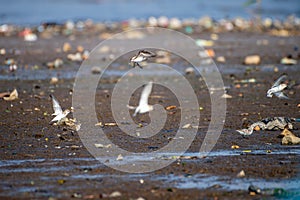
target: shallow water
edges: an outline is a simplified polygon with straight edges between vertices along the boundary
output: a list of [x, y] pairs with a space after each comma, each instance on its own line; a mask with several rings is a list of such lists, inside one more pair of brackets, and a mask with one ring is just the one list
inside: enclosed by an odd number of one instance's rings
[[[161, 174], [150, 173], [142, 174], [129, 174], [123, 173], [119, 174], [101, 173], [93, 171], [98, 170], [105, 166], [92, 158], [65, 158], [63, 159], [35, 159], [13, 160], [4, 160], [0, 161], [0, 176], [9, 176], [1, 182], [0, 186], [1, 190], [0, 194], [6, 196], [17, 196], [26, 193], [28, 194], [33, 193], [35, 197], [42, 196], [52, 196], [59, 195], [51, 190], [57, 189], [57, 180], [63, 179], [69, 183], [83, 181], [87, 180], [91, 181], [95, 181], [107, 178], [111, 178], [119, 182], [132, 181], [137, 182], [143, 179], [148, 181], [161, 182], [163, 187], [172, 187], [180, 189], [207, 189], [212, 188], [216, 190], [222, 190], [226, 191], [241, 190], [247, 191], [249, 186], [253, 185], [265, 190], [269, 190], [277, 188], [283, 188], [289, 194], [299, 196], [299, 192], [300, 179], [272, 179], [248, 178], [235, 178], [224, 176], [220, 176], [204, 174], [189, 175]], [[175, 153], [163, 154], [165, 155], [158, 154], [154, 156], [146, 156], [142, 154], [138, 156], [128, 157], [124, 157], [125, 162], [142, 162], [143, 160], [172, 158], [179, 155]], [[207, 157], [230, 156], [238, 156], [244, 153], [242, 150], [233, 150], [229, 151], [212, 151]], [[279, 148], [270, 154], [283, 154], [285, 155], [300, 154], [300, 148], [293, 148], [289, 149], [283, 148]], [[28, 174], [32, 177], [29, 181], [39, 183], [46, 182], [48, 184], [28, 184], [28, 180], [20, 179], [16, 183], [14, 177], [23, 176]], [[77, 189], [82, 186], [71, 184], [57, 190]], [[182, 159], [192, 156], [199, 156], [199, 152], [190, 152], [183, 155]], [[267, 150], [253, 150], [250, 154], [264, 154]], [[187, 159], [184, 161], [195, 162], [194, 160]], [[63, 173], [71, 173], [67, 176], [64, 176]], [[114, 164], [118, 164], [117, 160]]]
[[[58, 171], [73, 170], [74, 168], [78, 168], [82, 169], [87, 168], [97, 168], [105, 166], [92, 157], [90, 158], [71, 158], [43, 159], [35, 159], [13, 160], [4, 160], [0, 161], [0, 173], [10, 173], [33, 172], [35, 173], [40, 172], [53, 172]], [[268, 155], [266, 154], [275, 155], [300, 155], [300, 150], [297, 146], [293, 148], [282, 148], [274, 149], [271, 153], [267, 153], [267, 150], [261, 149], [248, 151], [242, 150], [233, 150], [213, 151], [209, 153], [189, 152], [183, 154], [177, 153], [137, 153], [132, 156], [124, 156], [124, 160], [116, 160], [116, 158], [108, 157], [102, 159], [110, 161], [110, 165], [121, 165], [129, 163], [144, 162], [144, 161], [172, 159], [174, 161], [178, 159], [193, 162], [192, 157], [197, 157], [198, 161], [205, 158], [202, 156], [209, 157], [232, 156], [237, 156], [245, 154], [252, 155]], [[80, 163], [79, 165], [69, 165], [69, 163], [75, 163], [73, 162]], [[57, 166], [59, 162], [59, 167]]]
[[89, 18], [96, 21], [120, 21], [132, 18], [142, 19], [146, 19], [152, 16], [158, 17], [163, 15], [168, 17], [189, 18], [197, 18], [208, 15], [216, 19], [240, 17], [247, 18], [252, 18], [259, 13], [263, 18], [270, 17], [277, 19], [282, 19], [291, 14], [299, 15], [300, 13], [298, 0], [288, 0], [284, 1], [276, 0], [261, 1], [261, 6], [255, 5], [244, 5], [250, 1], [245, 0], [241, 1], [229, 1], [217, 0], [213, 1], [197, 0], [190, 0], [186, 1], [178, 0], [161, 0], [157, 1], [143, 0], [82, 0], [64, 0], [60, 1], [54, 0], [34, 0], [30, 1], [22, 0], [15, 0], [9, 1], [1, 0], [0, 2], [3, 7], [0, 11], [0, 23], [10, 23], [24, 25], [34, 25], [43, 22], [62, 22], [69, 19], [76, 20]]
[[[20, 69], [15, 72], [11, 73], [4, 73], [0, 74], [0, 80], [49, 80], [53, 77], [57, 77], [60, 79], [73, 79], [76, 77], [78, 69], [73, 67], [72, 69], [63, 69], [55, 70], [43, 69], [33, 70], [29, 69], [25, 70], [26, 69]], [[245, 72], [245, 66], [236, 64], [231, 66], [227, 65], [219, 65], [217, 66], [220, 73], [225, 74], [236, 74]], [[154, 71], [149, 68], [150, 64], [149, 66], [144, 68], [141, 72], [143, 76], [174, 76], [174, 72], [169, 70], [161, 70], [158, 74], [157, 70]], [[101, 78], [112, 78], [110, 77], [118, 78], [124, 75], [127, 71], [126, 70], [110, 69], [105, 71]], [[299, 70], [299, 65], [290, 66], [282, 65], [275, 65], [283, 71], [291, 71], [291, 72]], [[213, 68], [209, 65], [205, 65], [196, 68], [200, 74], [211, 73]], [[263, 65], [258, 67], [262, 72], [274, 72], [274, 65]], [[186, 66], [173, 66], [176, 71], [184, 75]], [[99, 76], [99, 74], [94, 75], [90, 72], [87, 72], [86, 76]], [[7, 66], [0, 66], [0, 70], [7, 70]]]

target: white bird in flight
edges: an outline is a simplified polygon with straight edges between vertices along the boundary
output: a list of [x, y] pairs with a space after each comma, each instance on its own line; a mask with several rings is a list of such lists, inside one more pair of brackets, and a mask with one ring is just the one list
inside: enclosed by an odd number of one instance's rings
[[140, 67], [141, 68], [142, 68], [139, 64], [139, 63], [144, 61], [151, 57], [155, 57], [157, 55], [154, 53], [146, 50], [143, 50], [139, 51], [137, 55], [133, 56], [130, 61], [131, 61], [132, 64], [133, 62], [133, 67], [137, 66], [136, 65]]
[[148, 104], [148, 99], [150, 94], [152, 90], [153, 82], [151, 81], [145, 86], [141, 94], [140, 100], [139, 101], [139, 105], [136, 107], [130, 106], [128, 105], [126, 106], [130, 109], [135, 109], [135, 111], [133, 115], [134, 117], [138, 114], [140, 113], [141, 114], [149, 112], [153, 110], [153, 106]]
[[267, 92], [267, 97], [271, 97], [270, 98], [274, 95], [281, 99], [289, 99], [283, 92], [284, 89], [287, 88], [287, 84], [285, 83], [280, 83], [284, 80], [288, 78], [287, 77], [286, 75], [282, 75], [282, 77], [281, 75]]
[[50, 122], [50, 124], [57, 122], [59, 124], [70, 112], [69, 108], [64, 111], [62, 111], [61, 107], [58, 101], [54, 96], [50, 94], [50, 96], [52, 100], [53, 107], [54, 113], [51, 115], [55, 116]]

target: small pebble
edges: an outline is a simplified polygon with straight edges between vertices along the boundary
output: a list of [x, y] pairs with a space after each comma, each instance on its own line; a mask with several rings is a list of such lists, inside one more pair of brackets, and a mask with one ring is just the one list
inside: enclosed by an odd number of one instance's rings
[[259, 55], [249, 55], [251, 56], [246, 56], [244, 60], [244, 64], [247, 65], [258, 65], [261, 61], [261, 59]]

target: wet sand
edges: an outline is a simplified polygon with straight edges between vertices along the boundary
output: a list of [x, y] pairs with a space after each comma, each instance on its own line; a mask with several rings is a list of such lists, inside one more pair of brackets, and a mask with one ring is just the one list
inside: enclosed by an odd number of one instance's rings
[[[147, 199], [247, 199], [278, 198], [274, 196], [260, 195], [251, 196], [248, 192], [248, 187], [252, 184], [263, 188], [281, 188], [287, 191], [280, 197], [287, 198], [299, 198], [299, 146], [283, 146], [279, 137], [280, 131], [257, 131], [247, 138], [234, 131], [243, 127], [241, 119], [246, 118], [254, 122], [266, 117], [276, 116], [299, 117], [299, 89], [300, 65], [279, 65], [281, 57], [291, 54], [294, 58], [299, 59], [299, 51], [294, 50], [300, 43], [300, 36], [282, 37], [272, 36], [266, 33], [219, 33], [219, 39], [212, 48], [218, 56], [226, 56], [226, 63], [216, 63], [222, 74], [225, 86], [229, 86], [228, 93], [232, 98], [227, 99], [227, 109], [225, 125], [221, 135], [211, 153], [204, 157], [193, 157], [199, 150], [210, 121], [210, 96], [205, 86], [195, 91], [199, 101], [201, 119], [196, 137], [186, 154], [186, 157], [175, 157], [171, 155], [158, 156], [152, 159], [174, 159], [174, 163], [163, 169], [148, 174], [127, 174], [114, 170], [95, 160], [82, 143], [77, 132], [62, 126], [49, 126], [52, 110], [49, 94], [55, 94], [64, 108], [71, 107], [74, 75], [80, 66], [79, 62], [66, 61], [67, 53], [57, 51], [64, 42], [70, 42], [74, 48], [79, 44], [90, 50], [100, 41], [97, 35], [78, 35], [75, 40], [60, 35], [49, 39], [41, 39], [33, 43], [26, 43], [20, 37], [0, 37], [0, 47], [7, 49], [20, 49], [20, 55], [6, 55], [0, 57], [3, 64], [5, 57], [14, 57], [18, 62], [19, 68], [15, 73], [8, 72], [8, 66], [1, 66], [0, 73], [1, 93], [16, 88], [19, 93], [19, 99], [12, 101], [5, 101], [1, 99], [0, 126], [1, 159], [0, 163], [0, 198], [47, 199], [51, 197], [59, 199], [76, 198], [92, 199], [105, 198], [114, 198], [110, 194], [118, 190], [122, 195], [113, 199], [136, 199], [140, 197]], [[109, 108], [113, 84], [118, 78], [108, 77], [99, 83], [96, 93], [96, 110], [102, 110], [99, 121], [114, 122]], [[170, 137], [174, 136], [180, 115], [178, 108], [171, 115], [164, 128], [153, 141], [144, 141], [138, 145], [138, 150], [145, 152], [162, 147], [168, 143]], [[287, 92], [291, 99], [266, 98], [266, 92], [272, 84], [282, 73], [286, 73], [290, 79], [296, 81], [294, 87]], [[110, 140], [129, 151], [137, 151], [137, 147], [131, 144], [140, 142], [138, 138], [130, 141], [116, 136], [123, 133], [115, 126], [106, 126], [102, 128]], [[246, 66], [242, 64], [244, 56], [257, 53], [263, 60], [258, 66]], [[58, 69], [48, 69], [45, 63], [53, 60], [58, 57], [62, 58], [66, 63]], [[159, 103], [164, 106], [175, 105], [177, 102], [173, 95], [162, 100], [154, 99], [151, 103]], [[210, 39], [210, 33], [193, 34], [193, 38]], [[157, 87], [153, 95], [166, 93], [165, 89]], [[54, 75], [60, 79], [57, 84], [50, 84], [50, 79]], [[192, 74], [185, 77], [193, 84], [198, 84]], [[255, 83], [239, 83], [239, 81], [255, 78]], [[239, 179], [237, 175], [241, 170], [245, 170], [245, 177]], [[141, 120], [149, 123], [148, 115], [142, 115]], [[268, 44], [262, 45], [258, 41], [267, 40]], [[240, 149], [232, 149], [231, 145], [238, 145]], [[137, 103], [138, 99], [134, 95], [132, 102]], [[178, 66], [179, 70], [184, 71], [185, 66]], [[299, 130], [293, 130], [296, 135], [300, 135]], [[274, 67], [278, 67], [278, 72], [274, 72]], [[295, 127], [299, 128], [300, 124], [295, 123]], [[120, 58], [119, 62], [127, 62]]]

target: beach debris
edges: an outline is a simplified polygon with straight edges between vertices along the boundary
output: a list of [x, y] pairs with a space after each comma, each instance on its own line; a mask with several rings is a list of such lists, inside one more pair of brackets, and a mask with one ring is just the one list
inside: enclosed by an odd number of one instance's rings
[[63, 60], [59, 58], [56, 58], [55, 60], [51, 62], [47, 62], [47, 64], [46, 64], [48, 68], [58, 68], [62, 66], [63, 64]]
[[24, 37], [24, 41], [32, 42], [37, 41], [38, 38], [36, 34], [32, 33], [27, 33], [29, 34], [25, 34]]
[[97, 66], [94, 66], [94, 68], [93, 66], [91, 70], [92, 74], [101, 74], [101, 68]]
[[293, 129], [293, 125], [292, 122], [300, 122], [300, 119], [296, 118], [280, 117], [270, 117], [254, 123], [249, 126], [249, 128], [245, 129], [235, 130], [238, 132], [243, 135], [251, 135], [253, 132], [254, 128], [258, 126], [259, 128], [259, 130], [282, 130], [287, 126], [288, 129]]
[[244, 60], [244, 64], [247, 65], [258, 65], [261, 61], [261, 60], [259, 55], [248, 55], [250, 56], [246, 56]]
[[202, 27], [206, 29], [211, 29], [213, 26], [213, 19], [211, 17], [207, 16], [205, 16], [201, 17], [198, 21], [198, 24]]
[[250, 195], [261, 194], [261, 192], [262, 192], [260, 188], [253, 185], [250, 185], [248, 188], [249, 193]]
[[68, 54], [67, 57], [69, 60], [77, 62], [81, 62], [83, 60], [82, 56], [80, 52], [78, 52], [74, 54]]
[[110, 148], [113, 146], [111, 144], [105, 145], [98, 143], [96, 143], [94, 144], [96, 148]]
[[233, 145], [232, 144], [231, 149], [239, 149], [241, 147], [237, 145]]
[[156, 57], [156, 54], [150, 51], [146, 50], [140, 50], [137, 55], [133, 56], [130, 61], [131, 62], [133, 67], [137, 66], [136, 65], [141, 68], [143, 67], [138, 63], [140, 63], [147, 60], [152, 57]]
[[0, 93], [0, 98], [2, 98], [6, 96], [9, 96], [10, 94], [10, 92], [4, 92]]
[[224, 93], [226, 94], [224, 94], [220, 97], [223, 98], [227, 99], [232, 98], [232, 96], [228, 94]]
[[196, 41], [196, 45], [203, 47], [210, 47], [214, 45], [214, 41], [210, 40], [197, 39]]
[[123, 157], [120, 153], [116, 159], [118, 161], [124, 160], [123, 159]]
[[91, 53], [87, 50], [85, 50], [81, 53], [83, 54], [81, 55], [83, 60], [89, 59], [88, 58], [90, 54]]
[[[255, 78], [251, 78], [249, 79], [235, 80], [234, 83], [244, 83], [242, 84], [249, 83], [256, 83], [256, 79]], [[238, 86], [237, 84], [236, 87], [237, 88], [241, 87], [239, 86], [241, 85]]]
[[195, 72], [195, 71], [194, 67], [189, 67], [185, 69], [185, 74], [187, 75], [196, 73]]
[[[206, 49], [205, 52], [207, 56], [205, 57], [209, 56], [208, 57], [212, 58], [215, 57], [215, 53], [213, 49]], [[200, 57], [201, 57], [201, 56], [200, 55]]]
[[16, 71], [18, 67], [17, 68], [17, 64], [15, 60], [11, 58], [6, 58], [4, 62], [4, 64], [9, 66], [9, 71], [12, 72]]
[[51, 77], [50, 82], [50, 84], [57, 84], [59, 80], [57, 77]]
[[72, 48], [71, 44], [66, 42], [67, 43], [64, 43], [62, 48], [63, 52], [68, 52], [72, 50]]
[[251, 184], [248, 188], [248, 190], [249, 194], [253, 196], [259, 194], [266, 195], [270, 195], [275, 197], [284, 198], [286, 198], [285, 199], [293, 196], [293, 193], [290, 193], [282, 188], [268, 188], [262, 189], [256, 186], [252, 185]]
[[160, 16], [157, 21], [158, 22], [158, 26], [162, 27], [166, 27], [164, 28], [168, 27], [169, 23], [169, 19], [165, 16]]
[[83, 53], [85, 49], [84, 48], [83, 46], [79, 45], [78, 45], [76, 49], [77, 51], [78, 52]]
[[64, 120], [64, 124], [70, 128], [70, 129], [75, 131], [79, 131], [81, 127], [81, 124], [76, 121], [78, 120], [74, 119], [71, 119], [67, 118]]
[[9, 71], [12, 72], [16, 71], [18, 67], [17, 66], [15, 63], [14, 64], [10, 64], [9, 67]]
[[297, 60], [294, 59], [289, 57], [285, 57], [281, 59], [280, 63], [286, 65], [293, 65], [297, 64]]
[[282, 91], [286, 88], [287, 88], [288, 85], [286, 83], [282, 83], [283, 81], [287, 79], [287, 75], [283, 75], [279, 77], [272, 86], [267, 92], [267, 97], [271, 98], [274, 95], [281, 99], [289, 99]]
[[289, 128], [285, 128], [280, 135], [285, 137], [282, 138], [282, 145], [293, 145], [300, 144], [300, 138], [296, 136], [289, 130], [287, 129]]
[[14, 101], [12, 100], [18, 99], [18, 93], [16, 89], [15, 89], [8, 95], [10, 96], [5, 96], [4, 94], [3, 99], [6, 101]]
[[200, 126], [190, 124], [190, 123], [183, 125], [182, 129], [188, 129], [193, 128], [198, 129], [199, 127]]
[[118, 126], [118, 124], [114, 122], [110, 122], [106, 123], [99, 122], [94, 125], [96, 126], [101, 126], [99, 127], [110, 126]]
[[152, 90], [153, 81], [152, 83], [152, 81], [145, 85], [143, 90], [139, 101], [139, 105], [136, 107], [127, 105], [128, 108], [131, 109], [135, 109], [135, 111], [133, 115], [134, 117], [138, 114], [141, 114], [149, 112], [153, 110], [153, 106], [148, 104], [148, 99], [150, 94]]
[[241, 170], [237, 175], [238, 178], [242, 178], [245, 177], [246, 174], [245, 174], [244, 170]]
[[122, 196], [121, 192], [117, 191], [112, 192], [109, 196], [111, 198], [121, 197]]
[[6, 49], [5, 48], [1, 48], [0, 51], [0, 55], [5, 55], [6, 53]]
[[74, 193], [70, 196], [73, 198], [82, 198], [82, 194], [78, 193]]
[[168, 110], [172, 110], [178, 108], [174, 105], [170, 105], [172, 106], [168, 106], [164, 109]]
[[169, 28], [176, 30], [177, 30], [182, 28], [182, 23], [180, 19], [176, 18], [172, 18], [170, 19]]
[[225, 63], [226, 62], [226, 58], [223, 56], [218, 56], [216, 59], [217, 62], [221, 63]]
[[214, 33], [213, 32], [210, 36], [211, 39], [216, 41], [216, 40], [220, 39], [219, 38], [218, 34]]
[[62, 109], [58, 101], [54, 96], [55, 95], [50, 94], [50, 96], [52, 100], [53, 109], [54, 113], [53, 112], [52, 116], [56, 116], [50, 121], [50, 124], [57, 123], [57, 124], [61, 124], [66, 121], [67, 118], [65, 117], [71, 112], [69, 111], [71, 110], [67, 109], [63, 111], [62, 110]]

